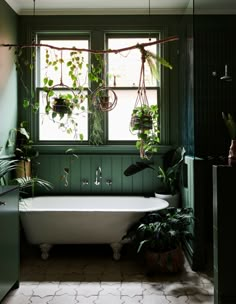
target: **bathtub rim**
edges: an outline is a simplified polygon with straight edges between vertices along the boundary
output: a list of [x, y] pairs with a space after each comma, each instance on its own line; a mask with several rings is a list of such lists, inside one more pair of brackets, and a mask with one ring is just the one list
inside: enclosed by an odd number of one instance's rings
[[[96, 196], [96, 195], [69, 195], [65, 196], [56, 195], [52, 196], [39, 196], [22, 199], [19, 203], [19, 211], [22, 212], [78, 212], [93, 212], [116, 213], [133, 212], [135, 213], [156, 211], [168, 208], [169, 203], [163, 199], [158, 198], [154, 197], [137, 196], [121, 196], [111, 195], [107, 196], [101, 195]], [[53, 199], [60, 198], [60, 200], [63, 196], [65, 198], [69, 198], [82, 197], [87, 199], [90, 198], [103, 197], [107, 199], [110, 198], [116, 198], [116, 199], [120, 198], [145, 199], [149, 199], [155, 202], [159, 202], [162, 204], [159, 206], [152, 206], [148, 208], [143, 205], [141, 210], [141, 208], [121, 208], [111, 209], [98, 207], [94, 208], [81, 209], [75, 208], [52, 208], [51, 206], [46, 208], [29, 208], [32, 206], [25, 206], [31, 202], [35, 199], [44, 198], [48, 199], [49, 198]], [[135, 203], [134, 206], [135, 207]]]

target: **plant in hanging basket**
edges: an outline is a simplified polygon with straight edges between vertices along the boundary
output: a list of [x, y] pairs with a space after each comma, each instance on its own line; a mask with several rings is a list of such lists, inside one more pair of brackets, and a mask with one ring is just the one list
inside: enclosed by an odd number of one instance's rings
[[152, 120], [153, 121], [151, 109], [150, 107], [146, 105], [141, 105], [143, 106], [135, 107], [132, 112], [130, 127], [131, 126], [131, 131], [137, 131], [148, 130], [152, 129], [153, 124]]
[[54, 97], [54, 102], [53, 100], [52, 108], [54, 112], [59, 114], [60, 116], [66, 114], [72, 114], [72, 113], [74, 106], [72, 102], [70, 102], [70, 100], [67, 95], [62, 95], [58, 97]]
[[136, 142], [136, 146], [140, 151], [140, 156], [143, 160], [143, 158], [149, 158], [150, 154], [157, 151], [157, 146], [160, 140], [159, 136], [158, 119], [158, 109], [157, 105], [142, 105], [134, 108], [132, 113], [130, 125], [130, 131], [133, 133], [137, 133], [138, 139]]

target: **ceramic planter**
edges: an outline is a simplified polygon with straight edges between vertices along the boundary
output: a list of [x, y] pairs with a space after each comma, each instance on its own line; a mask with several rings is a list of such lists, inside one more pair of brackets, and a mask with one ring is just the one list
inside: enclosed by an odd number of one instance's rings
[[16, 178], [27, 177], [31, 177], [31, 162], [26, 160], [22, 160], [17, 163], [16, 172]]
[[184, 262], [184, 256], [181, 247], [176, 247], [178, 248], [169, 251], [163, 252], [156, 252], [149, 250], [148, 249], [145, 253], [145, 257], [146, 265], [148, 273], [174, 273], [179, 272], [183, 270]]
[[175, 195], [169, 194], [165, 194], [155, 193], [155, 197], [162, 199], [168, 202], [169, 203], [169, 207], [174, 207], [178, 208], [179, 207], [180, 195], [179, 193], [173, 194]]

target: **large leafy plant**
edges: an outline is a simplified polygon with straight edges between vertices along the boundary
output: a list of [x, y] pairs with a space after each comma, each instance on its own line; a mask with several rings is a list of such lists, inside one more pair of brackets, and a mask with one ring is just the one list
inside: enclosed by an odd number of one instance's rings
[[193, 234], [189, 231], [189, 227], [193, 220], [193, 210], [190, 208], [178, 208], [170, 207], [159, 211], [148, 213], [137, 222], [130, 228], [124, 238], [128, 238], [137, 245], [137, 252], [146, 249], [156, 252], [164, 252], [176, 249], [178, 247], [182, 244], [184, 240], [191, 239]]
[[17, 160], [0, 160], [0, 183], [1, 185], [5, 185], [7, 184], [6, 175], [13, 170], [15, 170], [17, 166], [16, 161]]
[[160, 181], [158, 188], [158, 193], [167, 194], [172, 194], [172, 195], [176, 194], [179, 190], [179, 185], [180, 169], [184, 159], [185, 151], [184, 147], [178, 147], [177, 149], [171, 150], [166, 153], [164, 157], [163, 166], [163, 167], [158, 166], [158, 177]]
[[32, 195], [34, 195], [34, 191], [36, 186], [42, 187], [43, 188], [47, 190], [51, 190], [53, 187], [51, 183], [45, 180], [41, 179], [37, 177], [33, 177], [11, 178], [6, 179], [7, 174], [16, 169], [18, 161], [16, 160], [0, 160], [0, 184], [3, 185], [18, 185], [21, 193], [25, 193], [25, 190], [29, 188], [32, 190]]

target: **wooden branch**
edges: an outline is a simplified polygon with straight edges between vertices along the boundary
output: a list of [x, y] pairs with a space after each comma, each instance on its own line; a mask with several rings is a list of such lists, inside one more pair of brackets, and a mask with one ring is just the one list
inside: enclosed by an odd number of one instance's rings
[[82, 52], [86, 52], [90, 53], [99, 54], [116, 53], [115, 54], [134, 49], [141, 49], [151, 45], [160, 44], [168, 42], [180, 40], [177, 36], [172, 36], [170, 37], [159, 40], [146, 43], [137, 44], [132, 46], [127, 47], [118, 49], [98, 50], [87, 49], [83, 48], [82, 49], [73, 47], [57, 47], [52, 45], [44, 44], [34, 44], [28, 45], [8, 44], [0, 44], [0, 47], [8, 47], [9, 49], [14, 48], [30, 48], [41, 47], [45, 47], [57, 50], [61, 50], [62, 51], [64, 50]]

